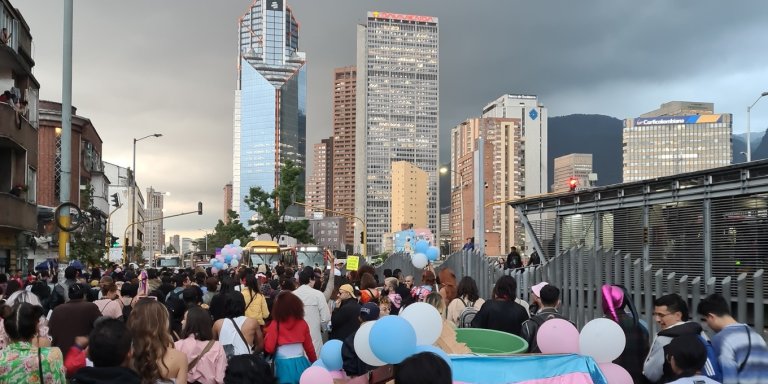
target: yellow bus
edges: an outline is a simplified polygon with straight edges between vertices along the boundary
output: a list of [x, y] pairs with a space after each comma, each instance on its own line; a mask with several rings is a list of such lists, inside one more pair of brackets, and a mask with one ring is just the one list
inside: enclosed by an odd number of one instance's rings
[[294, 249], [290, 247], [282, 247], [276, 242], [272, 241], [254, 240], [256, 241], [251, 241], [243, 248], [248, 254], [248, 258], [247, 262], [249, 266], [256, 266], [260, 264], [264, 264], [272, 266], [277, 265], [280, 260], [287, 264], [291, 265], [296, 263], [296, 253]]

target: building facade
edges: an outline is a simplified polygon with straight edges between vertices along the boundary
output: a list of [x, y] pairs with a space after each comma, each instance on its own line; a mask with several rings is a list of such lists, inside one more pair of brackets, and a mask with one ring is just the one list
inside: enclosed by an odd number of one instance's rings
[[623, 132], [623, 182], [630, 182], [714, 168], [729, 165], [732, 160], [732, 114], [714, 114], [714, 104], [694, 102], [673, 101], [663, 104], [659, 109], [644, 114], [637, 118], [625, 120]]
[[179, 253], [181, 252], [181, 240], [179, 235], [174, 235], [170, 238], [170, 242], [176, 252]]
[[[119, 201], [122, 203], [121, 208], [113, 209], [108, 225], [108, 229], [112, 234], [120, 239], [118, 243], [128, 251], [128, 255], [133, 255], [129, 248], [135, 245], [130, 243], [132, 238], [136, 239], [136, 246], [143, 246], [144, 242], [145, 226], [143, 222], [145, 219], [145, 200], [140, 187], [136, 185], [136, 205], [132, 206], [132, 173], [130, 169], [107, 162], [103, 162], [104, 166], [104, 172], [110, 183], [108, 187], [108, 197], [117, 193]], [[133, 216], [132, 211], [135, 211], [135, 218], [137, 223], [129, 228]]]
[[149, 220], [145, 225], [145, 238], [144, 257], [151, 263], [155, 256], [164, 253], [165, 244], [163, 220], [164, 198], [168, 193], [157, 191], [152, 187], [148, 187], [147, 192], [146, 206], [145, 208], [146, 216], [145, 220]]
[[7, 0], [0, 0], [0, 27], [6, 28], [10, 36], [8, 43], [0, 46], [0, 92], [7, 90], [12, 91], [17, 98], [28, 102], [28, 110], [18, 115], [11, 103], [0, 103], [0, 273], [30, 269], [28, 255], [32, 254], [29, 239], [38, 233], [37, 206], [36, 190], [39, 170], [38, 157], [38, 113], [37, 108], [40, 86], [32, 72], [32, 68], [35, 64], [32, 58], [32, 38], [29, 27], [20, 12]]
[[383, 251], [382, 237], [391, 227], [392, 192], [391, 165], [393, 161], [408, 161], [428, 174], [428, 226], [432, 233], [437, 233], [439, 211], [438, 207], [439, 99], [439, 44], [438, 21], [437, 17], [377, 12], [368, 12], [365, 25], [358, 25], [357, 42], [356, 146], [355, 215], [365, 221], [367, 229], [367, 250], [369, 254]]
[[552, 191], [557, 193], [562, 192], [566, 192], [570, 190], [570, 178], [576, 178], [576, 191], [591, 187], [590, 173], [592, 175], [593, 163], [593, 158], [592, 154], [574, 153], [559, 157], [554, 159], [554, 179], [552, 187]]
[[223, 189], [224, 195], [224, 204], [222, 220], [225, 224], [230, 222], [228, 211], [232, 210], [233, 190], [233, 186], [231, 182], [225, 185]]
[[331, 169], [332, 185], [331, 197], [333, 210], [339, 213], [347, 215], [346, 219], [344, 243], [350, 246], [355, 243], [355, 234], [356, 220], [348, 216], [355, 216], [355, 167], [356, 161], [355, 154], [356, 104], [357, 71], [355, 66], [334, 68], [333, 93], [333, 157]]
[[342, 217], [325, 217], [320, 219], [314, 219], [310, 218], [309, 222], [310, 226], [309, 230], [315, 241], [318, 246], [325, 247], [331, 250], [345, 251], [345, 243], [344, 239], [346, 220]]
[[315, 217], [317, 213], [321, 216], [332, 216], [334, 215], [324, 210], [333, 210], [331, 193], [333, 180], [331, 176], [333, 155], [333, 138], [322, 139], [320, 143], [314, 145], [313, 162], [314, 166], [312, 174], [308, 179], [305, 191], [306, 197], [305, 217]]
[[405, 161], [396, 161], [392, 163], [392, 194], [391, 223], [389, 232], [396, 232], [404, 229], [413, 228], [427, 228], [428, 224], [428, 212], [427, 208], [428, 194], [428, 176], [426, 172], [420, 169], [415, 165]]
[[[451, 129], [451, 206], [450, 221], [452, 250], [460, 249], [467, 239], [474, 236], [475, 183], [480, 179], [484, 184], [484, 202], [509, 200], [523, 196], [525, 183], [524, 174], [525, 142], [519, 118], [471, 118]], [[499, 255], [512, 246], [521, 246], [524, 238], [521, 223], [515, 212], [506, 204], [496, 204], [485, 207], [485, 252], [490, 255]], [[483, 176], [479, 179], [475, 174], [475, 152], [478, 148], [478, 137], [484, 138], [484, 149]]]
[[[290, 160], [302, 168], [306, 168], [306, 77], [305, 54], [299, 51], [299, 24], [284, 0], [255, 0], [239, 21], [239, 45], [237, 89], [235, 93], [235, 101], [233, 143], [233, 196], [232, 209], [238, 213], [242, 222], [246, 222], [254, 216], [243, 200], [248, 194], [251, 187], [259, 187], [270, 193], [279, 183], [281, 166]], [[302, 172], [297, 182], [305, 186], [305, 176]]]

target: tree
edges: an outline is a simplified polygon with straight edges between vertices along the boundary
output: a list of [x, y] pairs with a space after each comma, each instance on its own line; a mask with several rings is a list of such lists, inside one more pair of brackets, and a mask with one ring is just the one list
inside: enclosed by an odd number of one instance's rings
[[164, 253], [167, 254], [173, 254], [177, 252], [177, 251], [173, 245], [171, 244], [166, 247]]
[[107, 237], [102, 227], [103, 219], [99, 210], [92, 207], [94, 190], [92, 186], [88, 185], [81, 193], [80, 208], [89, 219], [81, 228], [74, 232], [69, 233], [71, 237], [70, 250], [70, 260], [78, 260], [89, 266], [94, 266], [101, 263], [106, 249], [105, 242]]
[[303, 186], [298, 180], [304, 170], [288, 159], [280, 170], [280, 182], [270, 194], [259, 187], [251, 187], [249, 194], [244, 200], [250, 210], [256, 212], [257, 219], [248, 221], [249, 226], [254, 226], [255, 233], [268, 234], [275, 242], [283, 235], [288, 235], [295, 238], [301, 243], [309, 243], [313, 242], [312, 236], [308, 233], [309, 220], [294, 220], [286, 222], [285, 217], [288, 210], [295, 202], [304, 202], [303, 195]]
[[243, 246], [249, 242], [251, 238], [250, 233], [242, 224], [239, 220], [238, 214], [234, 211], [228, 209], [228, 222], [226, 222], [219, 220], [212, 233], [208, 234], [208, 249], [211, 250], [218, 248], [222, 248], [227, 244], [233, 243], [234, 239], [239, 239]]

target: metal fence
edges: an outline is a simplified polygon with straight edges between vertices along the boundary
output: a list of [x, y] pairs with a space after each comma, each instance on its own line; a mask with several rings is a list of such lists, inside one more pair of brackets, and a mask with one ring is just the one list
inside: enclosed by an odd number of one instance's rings
[[[688, 301], [691, 317], [696, 318], [695, 311], [702, 297], [714, 293], [720, 293], [732, 304], [734, 317], [740, 322], [752, 325], [758, 330], [765, 330], [765, 303], [763, 290], [747, 288], [763, 286], [763, 268], [751, 274], [741, 273], [736, 276], [716, 277], [705, 279], [701, 276], [681, 275], [643, 262], [643, 258], [617, 251], [580, 247], [564, 252], [541, 265], [512, 271], [502, 269], [496, 258], [491, 258], [472, 252], [463, 251], [452, 254], [439, 264], [436, 269], [451, 268], [459, 279], [467, 274], [476, 280], [481, 297], [490, 298], [495, 281], [504, 274], [510, 274], [517, 279], [518, 296], [530, 302], [531, 287], [539, 282], [546, 281], [562, 289], [561, 312], [580, 328], [592, 319], [603, 316], [601, 285], [606, 284], [621, 284], [627, 288], [641, 317], [653, 333], [659, 331], [652, 317], [654, 299], [666, 294], [677, 293]], [[417, 282], [422, 271], [413, 267], [408, 254], [394, 254], [376, 271], [381, 274], [384, 269], [401, 269], [404, 275], [413, 275]]]

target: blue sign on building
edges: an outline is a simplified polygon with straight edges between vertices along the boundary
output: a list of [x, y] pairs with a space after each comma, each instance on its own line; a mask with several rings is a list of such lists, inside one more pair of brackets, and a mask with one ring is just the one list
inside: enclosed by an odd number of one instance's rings
[[530, 110], [529, 115], [532, 120], [536, 120], [538, 116], [538, 113], [535, 108], [534, 108]]

